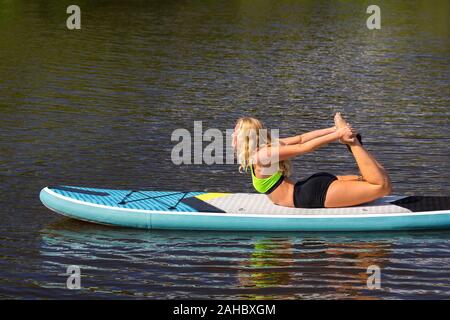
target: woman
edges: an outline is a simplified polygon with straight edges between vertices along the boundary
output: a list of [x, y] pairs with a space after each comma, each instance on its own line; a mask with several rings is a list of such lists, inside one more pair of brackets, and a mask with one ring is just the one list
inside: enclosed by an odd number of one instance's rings
[[[272, 142], [269, 134], [260, 134], [265, 131], [260, 121], [254, 118], [247, 117], [239, 119], [236, 124], [233, 135], [233, 146], [236, 152], [241, 171], [251, 170], [253, 185], [258, 192], [267, 194], [270, 199], [276, 204], [288, 207], [309, 208], [325, 208], [353, 206], [372, 201], [387, 195], [391, 193], [391, 183], [387, 172], [363, 146], [357, 137], [357, 132], [342, 117], [340, 113], [335, 113], [335, 127], [310, 132]], [[290, 174], [290, 159], [299, 155], [309, 153], [327, 144], [338, 141], [347, 145], [353, 154], [362, 176], [351, 175], [337, 176], [324, 172], [317, 173], [296, 183], [288, 178]], [[276, 165], [277, 170], [268, 171]]]

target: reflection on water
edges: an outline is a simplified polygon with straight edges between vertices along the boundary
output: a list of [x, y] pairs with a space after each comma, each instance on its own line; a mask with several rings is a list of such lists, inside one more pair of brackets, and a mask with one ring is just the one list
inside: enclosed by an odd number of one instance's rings
[[[450, 250], [444, 245], [450, 240], [450, 231], [439, 232], [389, 233], [253, 233], [166, 231], [148, 231], [111, 228], [76, 221], [64, 218], [42, 230], [40, 253], [44, 269], [41, 273], [42, 281], [39, 286], [54, 289], [47, 292], [50, 296], [69, 297], [77, 296], [134, 298], [139, 297], [168, 298], [217, 298], [274, 299], [353, 298], [360, 299], [429, 297], [450, 298], [450, 271], [448, 267]], [[82, 268], [82, 290], [75, 293], [64, 288], [66, 276], [61, 275], [71, 263]], [[366, 288], [367, 268], [370, 264], [380, 266], [382, 274], [382, 285], [380, 290], [370, 290]], [[432, 245], [435, 249], [427, 249]]]

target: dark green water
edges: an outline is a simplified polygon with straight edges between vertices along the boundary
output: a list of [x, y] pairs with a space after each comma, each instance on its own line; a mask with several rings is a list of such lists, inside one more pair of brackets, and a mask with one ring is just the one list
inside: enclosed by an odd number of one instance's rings
[[[82, 14], [82, 31], [68, 31], [65, 26], [67, 1], [0, 1], [0, 297], [9, 298], [273, 298], [277, 299], [324, 298], [450, 298], [450, 231], [360, 234], [304, 234], [176, 232], [111, 229], [64, 219], [49, 212], [38, 202], [39, 189], [50, 184], [81, 185], [99, 187], [252, 192], [249, 176], [239, 174], [236, 165], [195, 165], [175, 166], [171, 161], [171, 132], [178, 128], [193, 129], [193, 121], [203, 121], [203, 128], [231, 129], [237, 117], [244, 115], [258, 116], [270, 127], [280, 129], [282, 137], [332, 125], [333, 112], [342, 111], [363, 136], [366, 146], [388, 170], [394, 184], [394, 194], [449, 195], [450, 187], [450, 70], [449, 5], [447, 1], [382, 1], [382, 30], [368, 30], [365, 25], [367, 1], [78, 1]], [[294, 161], [294, 177], [302, 178], [319, 170], [343, 175], [357, 172], [354, 161], [343, 145], [333, 144]], [[66, 266], [74, 264], [82, 267], [82, 290], [66, 290]], [[366, 289], [366, 267], [375, 264], [382, 268], [382, 289]]]

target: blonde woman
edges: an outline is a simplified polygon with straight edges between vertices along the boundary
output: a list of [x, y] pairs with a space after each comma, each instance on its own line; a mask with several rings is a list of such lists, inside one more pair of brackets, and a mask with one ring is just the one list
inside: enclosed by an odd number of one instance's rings
[[[335, 118], [335, 127], [308, 132], [300, 135], [272, 141], [269, 130], [266, 131], [259, 120], [249, 117], [240, 118], [236, 124], [233, 135], [233, 146], [236, 152], [241, 171], [251, 171], [254, 189], [261, 193], [265, 193], [275, 204], [288, 207], [309, 208], [328, 208], [353, 206], [372, 201], [387, 195], [391, 192], [391, 183], [387, 172], [367, 150], [361, 145], [360, 138], [355, 129], [342, 118], [341, 113], [336, 113]], [[362, 176], [353, 175], [337, 176], [324, 172], [320, 172], [296, 183], [289, 178], [290, 172], [290, 159], [299, 155], [309, 153], [334, 141], [339, 141], [347, 145], [353, 154]], [[275, 172], [270, 172], [269, 168], [275, 168]]]

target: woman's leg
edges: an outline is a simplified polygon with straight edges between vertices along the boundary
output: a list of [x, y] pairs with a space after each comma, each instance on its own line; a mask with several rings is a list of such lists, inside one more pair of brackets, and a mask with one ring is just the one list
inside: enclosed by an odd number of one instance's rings
[[370, 153], [361, 146], [359, 142], [355, 139], [356, 141], [349, 144], [358, 166], [362, 176], [363, 181], [359, 181], [343, 179], [338, 179], [331, 184], [328, 189], [325, 202], [325, 207], [339, 207], [352, 206], [367, 202], [369, 202], [389, 194], [391, 191], [391, 183], [388, 175], [384, 168], [380, 165]]
[[378, 161], [356, 140], [354, 143], [349, 144], [354, 157], [356, 161], [361, 174], [363, 176], [364, 180], [371, 184], [377, 185], [390, 186], [390, 180], [388, 175], [386, 171]]
[[338, 175], [340, 176], [336, 176], [338, 180], [345, 181], [362, 181], [362, 176], [354, 175]]

